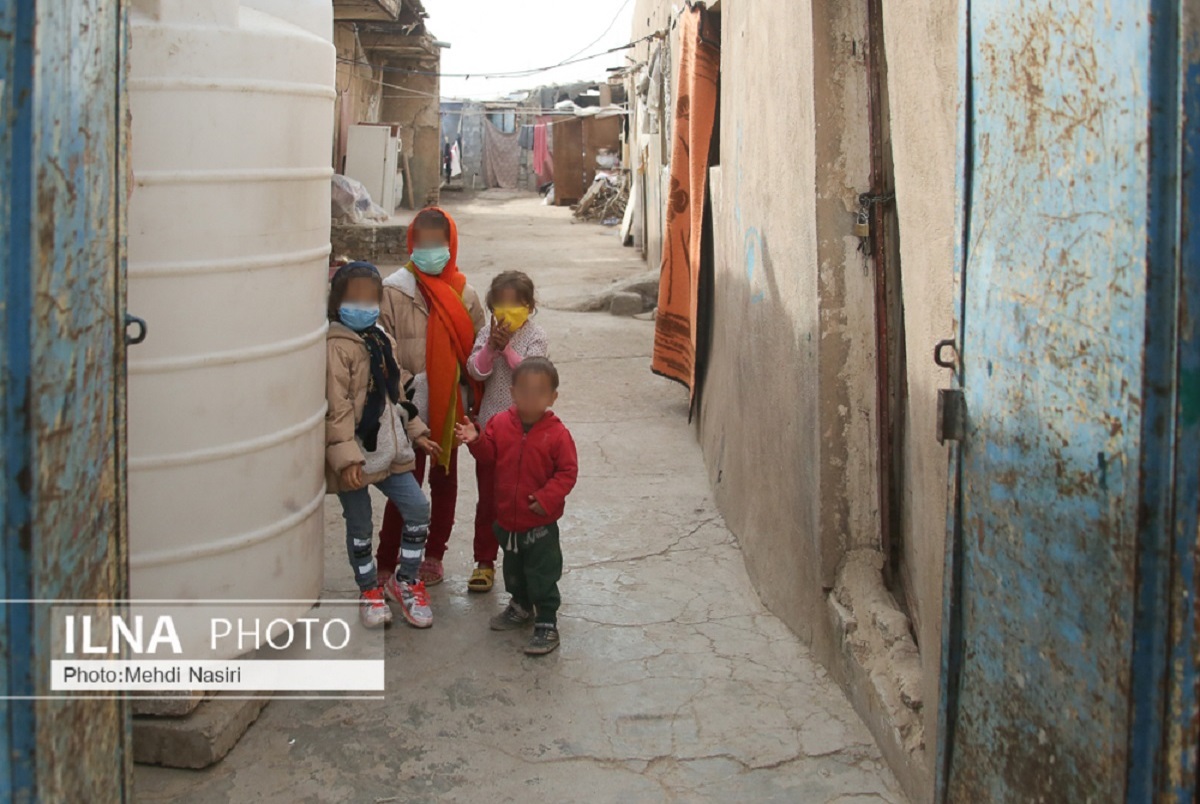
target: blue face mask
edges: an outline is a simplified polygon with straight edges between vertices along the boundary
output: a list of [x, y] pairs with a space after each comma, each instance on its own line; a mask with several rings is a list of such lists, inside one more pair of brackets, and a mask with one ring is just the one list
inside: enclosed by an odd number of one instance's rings
[[344, 325], [356, 332], [362, 332], [375, 325], [379, 317], [379, 305], [373, 304], [343, 303], [339, 309], [339, 318]]
[[419, 271], [427, 275], [438, 276], [443, 272], [450, 259], [450, 251], [448, 247], [420, 248], [414, 249], [410, 258]]

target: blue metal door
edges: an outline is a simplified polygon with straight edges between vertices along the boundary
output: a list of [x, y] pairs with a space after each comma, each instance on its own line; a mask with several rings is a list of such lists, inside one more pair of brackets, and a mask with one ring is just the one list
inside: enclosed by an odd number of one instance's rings
[[124, 485], [124, 291], [123, 212], [125, 196], [123, 3], [119, 0], [0, 0], [0, 250], [0, 440], [4, 444], [0, 491], [0, 696], [0, 801], [103, 801], [128, 799], [128, 719], [123, 702], [113, 700], [61, 700], [49, 688], [49, 608], [31, 599], [123, 598], [125, 586]]
[[[1177, 259], [1191, 216], [1179, 183], [1181, 162], [1190, 165], [1191, 151], [1181, 151], [1180, 13], [1177, 4], [1156, 0], [971, 0], [963, 5], [964, 109], [959, 383], [965, 405], [965, 433], [956, 451], [956, 506], [949, 558], [938, 784], [942, 801], [1151, 801], [1156, 794], [1190, 801], [1195, 780], [1194, 691], [1194, 571], [1197, 487], [1195, 426], [1200, 407], [1187, 408], [1187, 382], [1200, 383], [1187, 303], [1200, 269], [1194, 261]], [[1186, 678], [1177, 683], [1178, 707], [1168, 706], [1168, 657], [1172, 652]], [[1174, 752], [1163, 736], [1177, 724]]]

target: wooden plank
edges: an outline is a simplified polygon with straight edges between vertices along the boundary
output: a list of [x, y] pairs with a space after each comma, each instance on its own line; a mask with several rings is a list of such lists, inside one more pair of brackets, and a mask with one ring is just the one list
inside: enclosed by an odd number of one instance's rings
[[415, 204], [413, 187], [412, 174], [408, 154], [404, 152], [403, 159], [403, 164], [405, 188], [407, 198], [410, 209], [416, 210], [417, 208]]
[[334, 5], [334, 21], [370, 21], [393, 22], [399, 19], [402, 7], [400, 0], [335, 0]]
[[604, 118], [593, 117], [583, 118], [583, 147], [584, 187], [590, 186], [596, 174], [596, 159], [602, 149], [607, 149], [619, 158], [622, 152], [620, 137], [623, 129], [623, 118], [618, 115]]
[[555, 203], [559, 206], [569, 205], [578, 202], [582, 197], [587, 185], [584, 180], [583, 131], [582, 121], [578, 118], [573, 118], [553, 124], [553, 151], [555, 196]]
[[641, 194], [641, 184], [640, 173], [635, 173], [632, 182], [632, 186], [620, 229], [620, 238], [623, 246], [633, 246], [633, 236], [632, 232], [634, 224], [637, 207], [640, 202]]

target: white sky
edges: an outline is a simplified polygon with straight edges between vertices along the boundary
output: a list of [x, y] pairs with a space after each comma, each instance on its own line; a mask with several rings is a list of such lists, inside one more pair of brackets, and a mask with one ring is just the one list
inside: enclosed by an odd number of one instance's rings
[[[478, 73], [522, 70], [559, 63], [588, 45], [617, 17], [611, 31], [580, 55], [589, 55], [630, 42], [634, 0], [522, 0], [513, 3], [494, 0], [424, 0], [429, 32], [453, 46], [442, 51], [442, 73]], [[441, 78], [441, 96], [491, 100], [511, 92], [549, 84], [604, 80], [607, 68], [624, 65], [625, 51], [545, 72], [518, 78]]]

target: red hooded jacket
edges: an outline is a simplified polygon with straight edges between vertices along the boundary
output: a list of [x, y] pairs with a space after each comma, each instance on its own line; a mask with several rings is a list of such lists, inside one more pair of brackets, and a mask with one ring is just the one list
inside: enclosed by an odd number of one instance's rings
[[[566, 497], [576, 484], [578, 471], [576, 447], [566, 426], [550, 410], [526, 433], [516, 409], [512, 408], [491, 418], [483, 434], [468, 447], [479, 462], [496, 464], [495, 496], [497, 521], [505, 531], [522, 532], [556, 522], [564, 513]], [[548, 515], [543, 517], [530, 509], [530, 496], [537, 500]]]

